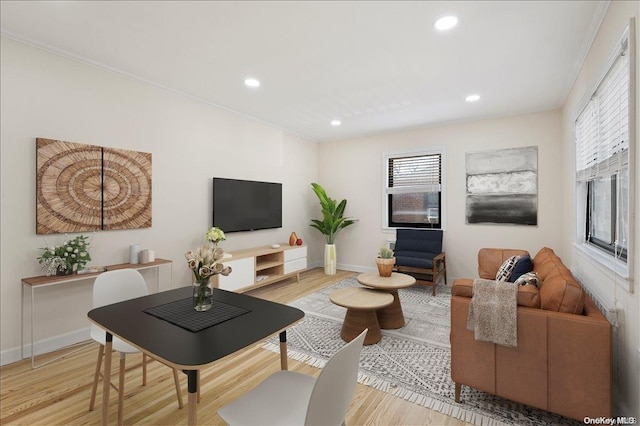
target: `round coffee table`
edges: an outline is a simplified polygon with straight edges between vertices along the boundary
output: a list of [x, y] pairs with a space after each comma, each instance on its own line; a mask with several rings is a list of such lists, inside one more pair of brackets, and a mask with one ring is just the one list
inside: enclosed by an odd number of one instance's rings
[[386, 292], [393, 296], [393, 302], [388, 306], [377, 311], [377, 315], [380, 328], [385, 329], [396, 329], [405, 326], [405, 321], [401, 305], [398, 294], [398, 289], [409, 287], [415, 284], [416, 280], [412, 276], [405, 274], [393, 272], [390, 277], [382, 277], [377, 273], [360, 274], [357, 278], [358, 282], [362, 285]]
[[347, 310], [340, 335], [343, 340], [349, 342], [359, 335], [364, 329], [368, 329], [363, 345], [370, 345], [379, 342], [382, 336], [376, 313], [377, 310], [393, 303], [393, 299], [392, 295], [370, 289], [366, 289], [361, 287], [350, 287], [333, 291], [330, 295], [331, 302], [339, 306], [347, 308]]

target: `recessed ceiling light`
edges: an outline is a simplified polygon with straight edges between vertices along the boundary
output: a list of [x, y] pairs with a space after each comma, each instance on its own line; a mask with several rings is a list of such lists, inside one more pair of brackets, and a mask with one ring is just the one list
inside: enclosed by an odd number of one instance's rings
[[456, 26], [458, 22], [458, 21], [457, 17], [450, 15], [452, 16], [447, 16], [440, 18], [434, 23], [434, 27], [438, 30], [445, 31], [443, 30], [448, 30]]
[[471, 94], [473, 95], [469, 95], [464, 99], [468, 102], [474, 102], [479, 100], [480, 99], [480, 95], [476, 94]]
[[332, 126], [339, 126], [341, 125], [341, 121], [336, 119], [334, 120], [332, 120], [331, 123]]
[[259, 87], [261, 82], [256, 79], [252, 78], [247, 78], [246, 80], [245, 78], [244, 84], [249, 87]]

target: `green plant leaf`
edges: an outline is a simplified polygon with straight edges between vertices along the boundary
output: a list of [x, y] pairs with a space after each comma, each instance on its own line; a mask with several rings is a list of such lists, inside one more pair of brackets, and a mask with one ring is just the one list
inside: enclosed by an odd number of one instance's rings
[[345, 198], [339, 203], [334, 199], [330, 198], [322, 186], [316, 183], [310, 183], [314, 192], [319, 200], [321, 207], [322, 220], [312, 219], [310, 225], [312, 227], [319, 230], [322, 234], [326, 236], [328, 244], [333, 244], [338, 231], [346, 227], [355, 223], [356, 219], [348, 217], [344, 217], [344, 213], [346, 209], [347, 201]]

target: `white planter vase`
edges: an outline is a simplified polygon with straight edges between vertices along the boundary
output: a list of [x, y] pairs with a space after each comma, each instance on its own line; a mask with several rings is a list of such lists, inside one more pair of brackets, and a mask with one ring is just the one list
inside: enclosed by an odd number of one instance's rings
[[325, 274], [330, 275], [335, 275], [336, 273], [337, 258], [336, 253], [336, 249], [335, 244], [325, 244], [324, 261], [324, 270]]

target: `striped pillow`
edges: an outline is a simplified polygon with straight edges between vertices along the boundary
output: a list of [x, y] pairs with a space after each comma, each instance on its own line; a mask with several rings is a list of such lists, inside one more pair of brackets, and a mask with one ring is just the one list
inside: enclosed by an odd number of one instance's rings
[[517, 263], [520, 258], [521, 257], [517, 255], [515, 255], [510, 257], [502, 264], [497, 273], [496, 278], [497, 281], [508, 281]]

